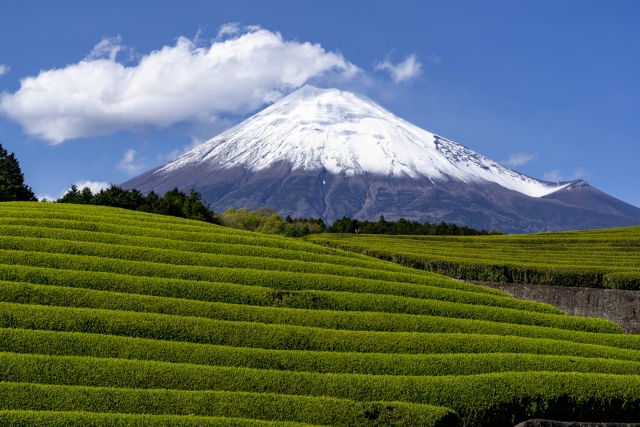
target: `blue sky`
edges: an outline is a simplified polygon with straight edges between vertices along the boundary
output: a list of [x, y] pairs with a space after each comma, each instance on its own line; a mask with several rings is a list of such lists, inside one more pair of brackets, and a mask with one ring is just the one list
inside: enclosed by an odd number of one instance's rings
[[533, 177], [560, 180], [583, 178], [598, 189], [640, 207], [640, 1], [450, 1], [446, 2], [326, 1], [182, 1], [59, 1], [21, 1], [3, 5], [0, 17], [0, 143], [19, 158], [27, 182], [37, 194], [55, 197], [76, 182], [120, 183], [211, 137], [305, 83], [363, 93], [406, 120], [448, 138]]

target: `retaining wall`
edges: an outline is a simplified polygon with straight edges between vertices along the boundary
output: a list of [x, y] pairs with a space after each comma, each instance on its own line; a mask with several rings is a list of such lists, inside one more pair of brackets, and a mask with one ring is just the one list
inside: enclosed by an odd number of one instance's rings
[[610, 320], [621, 326], [626, 333], [640, 334], [640, 291], [558, 286], [525, 284], [498, 283], [470, 281], [469, 282], [501, 290], [516, 298], [526, 300], [547, 303], [556, 307], [567, 315], [602, 318]]

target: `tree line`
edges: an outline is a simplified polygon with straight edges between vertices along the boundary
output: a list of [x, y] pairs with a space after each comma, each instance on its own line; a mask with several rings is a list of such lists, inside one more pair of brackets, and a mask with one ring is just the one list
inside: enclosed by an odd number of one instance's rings
[[[345, 216], [328, 227], [321, 218], [300, 218], [294, 219], [287, 215], [284, 219], [275, 211], [265, 207], [253, 210], [232, 207], [221, 213], [214, 212], [198, 192], [192, 188], [188, 194], [177, 188], [172, 189], [161, 196], [153, 191], [145, 195], [136, 189], [126, 190], [114, 185], [94, 193], [88, 188], [80, 189], [74, 185], [55, 202], [107, 206], [196, 220], [246, 230], [292, 237], [300, 237], [317, 233], [344, 233], [404, 235], [457, 235], [462, 236], [496, 234], [500, 234], [499, 230], [493, 229], [489, 232], [445, 222], [435, 223], [411, 221], [401, 218], [397, 221], [386, 221], [383, 215], [378, 221], [360, 221]], [[24, 177], [14, 153], [9, 154], [0, 143], [0, 201], [34, 201], [38, 200], [31, 188], [24, 183]]]
[[145, 195], [136, 189], [126, 190], [114, 185], [109, 188], [103, 189], [94, 194], [87, 186], [80, 191], [74, 184], [56, 203], [84, 204], [113, 207], [184, 218], [208, 222], [222, 225], [213, 211], [202, 200], [201, 194], [193, 189], [188, 194], [176, 188], [167, 192], [162, 197], [153, 191]]
[[153, 191], [145, 195], [136, 189], [128, 190], [113, 185], [109, 188], [101, 190], [95, 194], [87, 187], [80, 191], [75, 185], [56, 202], [59, 203], [87, 204], [114, 207], [198, 220], [239, 229], [271, 234], [277, 234], [292, 237], [300, 237], [317, 233], [348, 233], [402, 235], [444, 235], [467, 236], [498, 234], [494, 229], [490, 232], [445, 222], [435, 223], [412, 221], [401, 218], [397, 221], [386, 221], [383, 215], [376, 221], [359, 221], [346, 216], [336, 221], [328, 227], [321, 218], [300, 218], [294, 219], [287, 215], [284, 219], [274, 210], [264, 207], [253, 210], [231, 207], [222, 213], [215, 212], [203, 201], [200, 193], [192, 188], [188, 194], [176, 188], [167, 192], [162, 197]]
[[387, 221], [382, 214], [378, 221], [372, 221], [366, 220], [362, 221], [354, 220], [346, 216], [334, 222], [327, 230], [329, 233], [348, 233], [369, 234], [404, 235], [439, 235], [470, 236], [494, 234], [502, 234], [497, 228], [492, 228], [490, 232], [483, 230], [476, 230], [465, 225], [461, 226], [454, 223], [447, 223], [443, 221], [439, 223], [435, 223], [412, 221], [401, 218], [396, 221]]

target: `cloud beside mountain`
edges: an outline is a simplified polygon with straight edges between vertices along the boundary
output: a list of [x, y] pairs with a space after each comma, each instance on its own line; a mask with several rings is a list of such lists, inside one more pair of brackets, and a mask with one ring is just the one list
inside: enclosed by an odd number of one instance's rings
[[7, 93], [0, 94], [0, 113], [21, 124], [26, 133], [55, 145], [70, 139], [110, 134], [119, 130], [129, 130], [147, 126], [163, 128], [182, 121], [210, 121], [223, 114], [245, 114], [279, 99], [286, 93], [302, 85], [311, 78], [333, 74], [349, 78], [359, 73], [360, 69], [343, 58], [340, 53], [327, 52], [318, 44], [285, 40], [281, 35], [255, 26], [241, 28], [233, 23], [222, 27], [216, 39], [202, 46], [198, 39], [178, 38], [175, 44], [144, 55], [133, 66], [117, 61], [118, 54], [126, 48], [119, 37], [102, 39], [85, 59], [62, 68], [41, 71], [38, 75], [22, 79], [20, 89], [13, 94]]
[[[417, 59], [415, 54], [411, 54], [402, 61], [394, 65], [387, 57], [383, 62], [375, 64], [374, 68], [378, 71], [387, 71], [395, 82], [398, 83], [405, 81], [409, 81], [417, 77], [422, 74], [422, 64]], [[439, 63], [442, 60], [438, 57], [436, 57]]]
[[509, 155], [507, 159], [503, 160], [501, 163], [507, 166], [512, 167], [516, 167], [524, 165], [538, 158], [537, 154], [522, 153], [513, 154]]

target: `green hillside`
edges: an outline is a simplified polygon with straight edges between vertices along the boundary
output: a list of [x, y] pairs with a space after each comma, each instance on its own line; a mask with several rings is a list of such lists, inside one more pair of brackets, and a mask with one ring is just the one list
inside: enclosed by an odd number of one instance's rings
[[323, 245], [355, 252], [460, 279], [485, 281], [613, 288], [640, 290], [640, 227], [625, 227], [627, 228], [517, 235], [475, 236], [407, 236], [327, 234], [309, 236], [306, 240]]
[[565, 316], [552, 306], [513, 299], [501, 292], [354, 253], [284, 237], [252, 233], [189, 220], [105, 207], [14, 202], [0, 204], [0, 425], [7, 426], [483, 426], [510, 426], [529, 418], [630, 421], [640, 419], [640, 336], [625, 335], [617, 325], [604, 320]]

